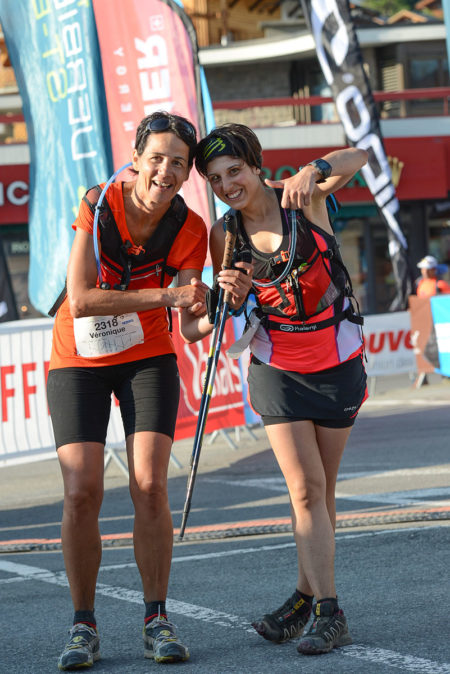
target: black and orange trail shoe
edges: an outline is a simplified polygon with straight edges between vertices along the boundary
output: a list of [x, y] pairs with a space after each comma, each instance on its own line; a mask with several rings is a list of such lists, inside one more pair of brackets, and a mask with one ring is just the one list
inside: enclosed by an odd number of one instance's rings
[[317, 602], [314, 608], [314, 619], [311, 626], [306, 635], [302, 637], [297, 647], [298, 652], [302, 654], [309, 655], [321, 654], [330, 652], [332, 649], [352, 644], [352, 639], [348, 630], [347, 621], [343, 612], [338, 606], [336, 600], [332, 599]]
[[252, 622], [252, 626], [260, 636], [270, 641], [281, 643], [300, 636], [303, 632], [304, 628], [310, 617], [312, 609], [312, 603], [306, 601], [297, 589], [294, 593], [282, 606], [272, 613], [264, 615], [262, 619], [257, 621]]

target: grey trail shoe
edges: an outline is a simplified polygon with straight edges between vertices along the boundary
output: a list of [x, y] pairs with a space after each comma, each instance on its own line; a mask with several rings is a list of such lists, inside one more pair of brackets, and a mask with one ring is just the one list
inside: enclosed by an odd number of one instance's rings
[[63, 651], [58, 661], [58, 668], [61, 670], [69, 670], [92, 666], [94, 662], [100, 659], [100, 641], [97, 629], [86, 624], [82, 623], [76, 623], [69, 631], [70, 638]]
[[266, 614], [261, 619], [251, 623], [258, 634], [267, 640], [279, 643], [298, 637], [302, 634], [311, 614], [311, 605], [301, 598], [295, 592], [282, 606], [272, 613]]
[[144, 645], [144, 657], [153, 659], [159, 663], [166, 663], [184, 661], [189, 659], [189, 652], [186, 646], [183, 645], [175, 634], [175, 626], [165, 618], [161, 617], [156, 617], [144, 627], [143, 633]]
[[298, 652], [307, 655], [321, 654], [329, 652], [334, 648], [349, 645], [353, 642], [349, 633], [346, 619], [342, 610], [338, 608], [338, 610], [332, 602], [324, 601], [315, 605], [314, 610], [314, 620], [309, 630], [301, 639], [297, 647]]

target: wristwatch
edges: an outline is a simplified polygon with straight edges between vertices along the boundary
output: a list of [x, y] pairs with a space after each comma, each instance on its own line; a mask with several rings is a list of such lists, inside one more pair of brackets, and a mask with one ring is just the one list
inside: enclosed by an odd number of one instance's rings
[[321, 158], [312, 161], [307, 164], [313, 166], [317, 170], [321, 177], [322, 178], [316, 182], [320, 183], [323, 182], [330, 176], [332, 169], [331, 165], [325, 160]]

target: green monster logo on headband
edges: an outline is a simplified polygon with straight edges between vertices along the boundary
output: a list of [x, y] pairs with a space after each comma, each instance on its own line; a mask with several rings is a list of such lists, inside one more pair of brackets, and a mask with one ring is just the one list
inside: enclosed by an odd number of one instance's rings
[[226, 146], [225, 142], [220, 138], [216, 137], [216, 138], [211, 139], [211, 141], [206, 145], [203, 156], [206, 161], [212, 154], [220, 154], [224, 149], [225, 151]]

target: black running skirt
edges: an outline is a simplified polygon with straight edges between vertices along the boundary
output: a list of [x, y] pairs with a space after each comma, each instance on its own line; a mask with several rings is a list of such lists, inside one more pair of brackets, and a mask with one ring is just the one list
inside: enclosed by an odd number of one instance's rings
[[281, 370], [261, 362], [253, 356], [250, 364], [248, 377], [250, 402], [254, 411], [261, 415], [264, 425], [302, 420], [312, 420], [318, 425], [335, 428], [342, 428], [352, 426], [361, 405], [367, 397], [366, 374], [361, 355], [359, 355], [335, 367], [315, 373], [301, 374], [294, 372]]

